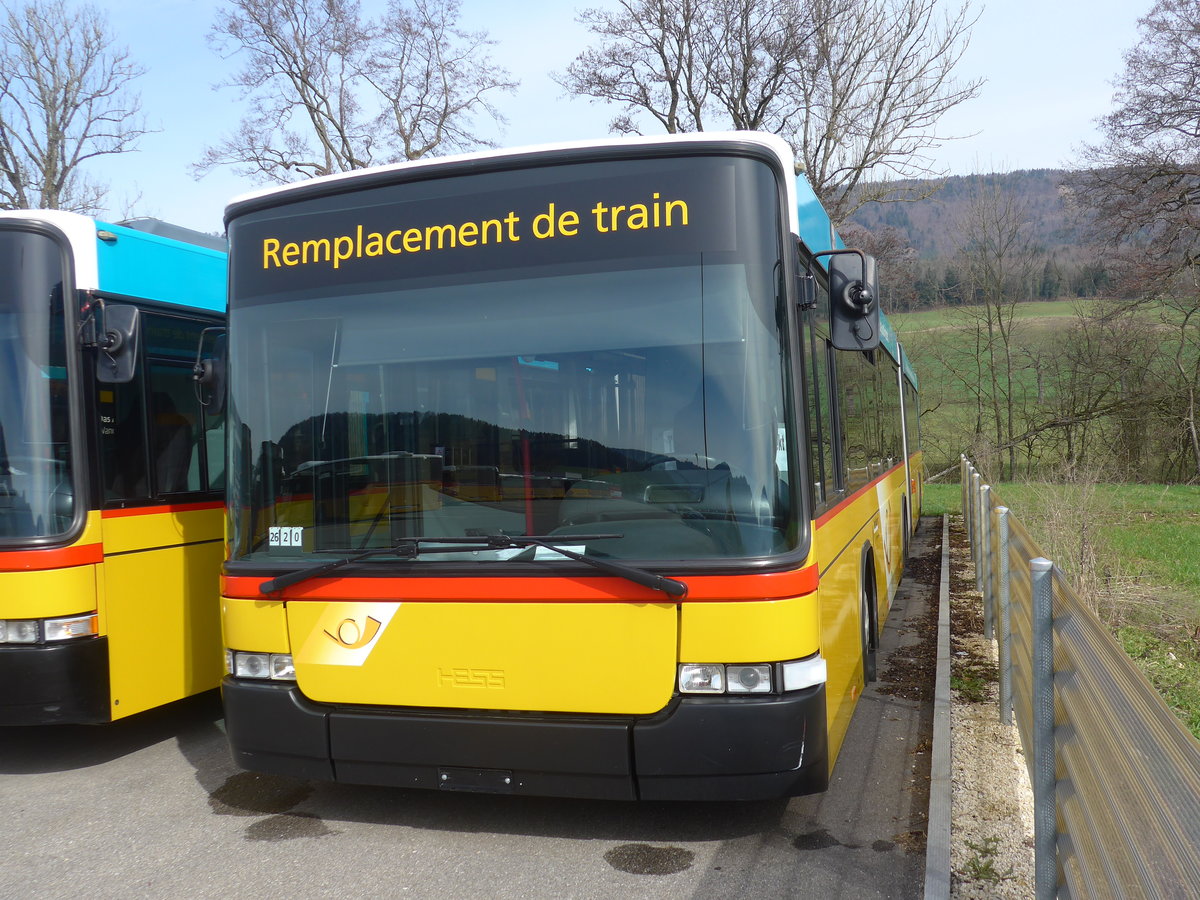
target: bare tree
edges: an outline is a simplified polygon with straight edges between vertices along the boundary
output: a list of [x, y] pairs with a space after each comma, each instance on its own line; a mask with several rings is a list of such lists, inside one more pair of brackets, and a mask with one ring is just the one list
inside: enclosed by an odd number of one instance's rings
[[872, 200], [912, 199], [898, 180], [939, 176], [928, 154], [948, 139], [937, 131], [938, 122], [947, 111], [978, 95], [982, 79], [959, 83], [952, 78], [977, 17], [966, 3], [956, 8], [935, 0], [814, 0], [812, 18], [816, 32], [798, 69], [797, 90], [788, 100], [805, 111], [794, 130], [787, 134], [805, 165], [806, 173], [836, 221], [844, 221], [859, 205]]
[[252, 107], [235, 134], [206, 150], [198, 170], [205, 171], [220, 165], [231, 165], [237, 172], [257, 179], [285, 183], [298, 175], [313, 177], [367, 166], [372, 160], [372, 142], [360, 110], [355, 84], [367, 33], [360, 21], [357, 2], [236, 0], [219, 13], [209, 40], [223, 53], [243, 52], [245, 65], [228, 84], [240, 88]]
[[209, 40], [220, 53], [245, 55], [244, 67], [226, 86], [239, 87], [251, 108], [235, 133], [207, 150], [194, 170], [198, 176], [223, 165], [257, 180], [282, 183], [407, 159], [488, 145], [471, 132], [476, 113], [504, 121], [490, 101], [491, 93], [516, 88], [508, 73], [492, 63], [485, 49], [492, 43], [484, 33], [459, 29], [460, 0], [392, 0], [380, 21], [364, 20], [357, 0], [230, 0], [214, 24]]
[[0, 204], [7, 208], [42, 208], [94, 213], [100, 210], [107, 188], [86, 178], [82, 168], [91, 158], [132, 151], [146, 130], [140, 112], [140, 100], [130, 85], [145, 72], [108, 36], [106, 19], [90, 5], [68, 8], [64, 0], [34, 0], [26, 5], [7, 7], [0, 21]]
[[610, 127], [615, 131], [638, 132], [640, 116], [647, 115], [668, 132], [705, 130], [707, 126], [772, 131], [790, 140], [816, 191], [836, 222], [844, 221], [857, 206], [872, 199], [895, 199], [895, 189], [862, 190], [863, 179], [909, 178], [934, 174], [927, 153], [945, 140], [935, 129], [944, 112], [977, 95], [981, 82], [956, 83], [952, 77], [975, 20], [967, 4], [943, 14], [937, 0], [618, 0], [618, 10], [586, 9], [579, 18], [600, 40], [581, 53], [558, 80], [570, 94], [621, 106]]
[[706, 0], [619, 0], [617, 10], [584, 9], [578, 20], [600, 38], [600, 45], [584, 50], [557, 81], [571, 94], [622, 105], [622, 112], [611, 121], [610, 130], [620, 133], [639, 133], [634, 113], [647, 113], [668, 133], [703, 131], [708, 98], [707, 61]]
[[1193, 324], [1200, 315], [1200, 89], [1200, 0], [1159, 0], [1139, 24], [1139, 42], [1126, 54], [1124, 71], [1117, 80], [1113, 112], [1100, 121], [1102, 141], [1085, 149], [1082, 170], [1071, 182], [1077, 204], [1090, 213], [1094, 237], [1120, 276], [1122, 291], [1136, 303], [1148, 300], [1163, 304], [1165, 326], [1179, 326], [1174, 379], [1179, 386], [1175, 401], [1190, 453], [1192, 477], [1200, 477], [1200, 441], [1196, 403], [1200, 390], [1200, 366]]
[[468, 32], [457, 27], [459, 0], [414, 0], [410, 10], [398, 0], [391, 0], [387, 18], [376, 31], [377, 51], [365, 62], [364, 77], [375, 89], [384, 105], [375, 122], [381, 134], [393, 131], [399, 139], [400, 156], [412, 160], [433, 152], [460, 151], [491, 145], [477, 137], [471, 129], [477, 110], [500, 123], [505, 120], [489, 98], [494, 91], [514, 91], [517, 84], [488, 62], [487, 47], [494, 43], [484, 31]]
[[[1030, 299], [1032, 278], [1040, 266], [1040, 257], [1028, 235], [1029, 215], [1022, 202], [1013, 193], [1003, 191], [995, 180], [982, 178], [977, 183], [973, 200], [958, 227], [965, 243], [960, 251], [968, 289], [978, 305], [967, 308], [963, 314], [976, 320], [979, 345], [979, 401], [989, 406], [994, 447], [1007, 449], [1007, 476], [1012, 477], [1016, 470], [1016, 447], [1013, 440], [1018, 431], [1018, 420], [1025, 398], [1018, 372], [1016, 303]], [[1005, 475], [1002, 463], [999, 476]]]

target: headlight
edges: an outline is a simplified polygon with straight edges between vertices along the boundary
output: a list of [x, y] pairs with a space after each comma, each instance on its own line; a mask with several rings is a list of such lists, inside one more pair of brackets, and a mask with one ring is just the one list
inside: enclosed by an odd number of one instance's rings
[[43, 620], [35, 619], [0, 620], [0, 644], [36, 644], [48, 642], [59, 642], [79, 638], [93, 637], [99, 633], [97, 612], [89, 612], [84, 614]]
[[0, 620], [0, 642], [14, 644], [33, 644], [39, 641], [39, 633], [38, 620]]
[[289, 654], [262, 653], [226, 650], [227, 667], [234, 677], [261, 680], [296, 681], [293, 657]]
[[729, 693], [770, 693], [772, 689], [771, 666], [767, 665], [726, 666], [726, 676]]
[[680, 692], [685, 693], [724, 693], [724, 667], [720, 665], [709, 665], [685, 664], [680, 666], [678, 683]]
[[828, 679], [825, 660], [817, 653], [810, 657], [777, 663], [735, 664], [680, 664], [678, 672], [678, 690], [684, 694], [769, 694], [794, 691], [822, 684]]

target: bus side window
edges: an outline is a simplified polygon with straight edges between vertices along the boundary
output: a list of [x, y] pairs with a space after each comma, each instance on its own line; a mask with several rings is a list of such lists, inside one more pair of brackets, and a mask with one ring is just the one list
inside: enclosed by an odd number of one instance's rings
[[146, 420], [143, 399], [144, 377], [140, 367], [132, 381], [125, 384], [98, 385], [98, 406], [100, 418], [100, 442], [104, 499], [108, 501], [149, 497], [149, 487], [147, 459]]
[[203, 447], [204, 471], [207, 477], [201, 489], [216, 491], [223, 491], [225, 486], [225, 417], [223, 412], [217, 415], [203, 414], [204, 435], [201, 443]]
[[155, 478], [155, 496], [201, 490], [200, 451], [196, 448], [202, 436], [198, 404], [194, 394], [191, 367], [156, 361], [148, 365], [151, 391], [151, 453]]
[[814, 500], [818, 510], [826, 508], [838, 487], [833, 456], [833, 429], [829, 371], [829, 353], [827, 340], [809, 327], [809, 355], [811, 359], [811, 378], [808, 387], [808, 403], [810, 446], [810, 466]]

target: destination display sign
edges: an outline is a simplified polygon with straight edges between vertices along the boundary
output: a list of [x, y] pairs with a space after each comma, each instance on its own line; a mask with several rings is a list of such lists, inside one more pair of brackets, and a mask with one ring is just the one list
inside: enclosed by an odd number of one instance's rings
[[524, 267], [691, 252], [734, 251], [738, 242], [737, 210], [738, 182], [750, 174], [741, 170], [752, 166], [760, 179], [766, 166], [753, 160], [724, 157], [699, 157], [559, 165], [371, 187], [250, 214], [230, 223], [231, 263], [234, 302], [263, 302], [284, 295], [386, 282]]

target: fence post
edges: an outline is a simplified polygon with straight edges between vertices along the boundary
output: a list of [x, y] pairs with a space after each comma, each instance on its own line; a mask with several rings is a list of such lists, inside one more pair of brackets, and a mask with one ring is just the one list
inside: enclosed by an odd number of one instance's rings
[[964, 524], [968, 517], [969, 505], [968, 489], [969, 465], [966, 455], [960, 455], [960, 480], [961, 508]]
[[1000, 505], [995, 511], [997, 526], [997, 565], [998, 599], [1000, 616], [999, 627], [1000, 721], [1006, 725], [1012, 725], [1012, 666], [1010, 642], [1011, 636], [1009, 550], [1009, 508]]
[[979, 578], [983, 604], [984, 624], [984, 631], [983, 635], [986, 640], [994, 640], [996, 618], [992, 575], [994, 560], [992, 549], [992, 493], [990, 485], [984, 484], [980, 490], [980, 561]]
[[971, 478], [972, 510], [971, 539], [972, 556], [975, 569], [977, 591], [982, 590], [981, 571], [982, 566], [981, 559], [981, 547], [979, 522], [981, 505], [980, 498], [980, 486], [982, 482], [982, 478], [978, 471], [973, 471]]
[[966, 479], [962, 484], [962, 527], [966, 528], [967, 538], [967, 546], [971, 551], [971, 558], [974, 559], [974, 523], [971, 518], [974, 507], [973, 485], [971, 480], [974, 476], [974, 468], [969, 460], [966, 464]]
[[1057, 855], [1056, 767], [1054, 739], [1053, 562], [1040, 557], [1030, 561], [1032, 604], [1032, 644], [1033, 772], [1035, 851], [1035, 895], [1038, 900], [1054, 900], [1057, 889]]

